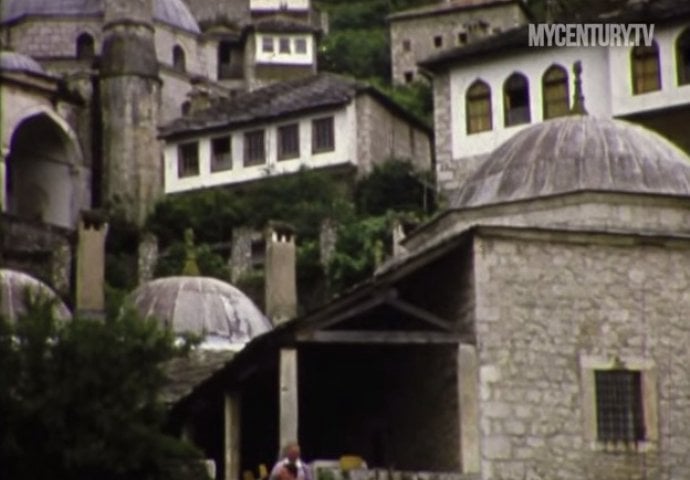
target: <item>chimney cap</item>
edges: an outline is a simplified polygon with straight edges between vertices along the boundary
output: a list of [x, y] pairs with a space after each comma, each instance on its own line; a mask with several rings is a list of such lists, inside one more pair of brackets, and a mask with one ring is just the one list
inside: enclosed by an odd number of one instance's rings
[[286, 222], [280, 221], [269, 221], [266, 228], [268, 232], [275, 232], [281, 235], [286, 235], [293, 236], [296, 234], [296, 230], [293, 225]]
[[81, 220], [86, 228], [95, 228], [99, 229], [108, 222], [108, 217], [105, 211], [100, 209], [92, 209], [88, 210], [83, 210], [80, 212], [81, 216]]

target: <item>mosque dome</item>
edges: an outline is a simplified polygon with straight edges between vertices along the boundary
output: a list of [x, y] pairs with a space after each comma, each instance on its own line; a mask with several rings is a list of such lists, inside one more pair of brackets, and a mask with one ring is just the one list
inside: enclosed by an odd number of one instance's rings
[[217, 346], [221, 347], [228, 344], [245, 344], [255, 337], [270, 330], [272, 326], [270, 322], [247, 296], [237, 288], [225, 282], [210, 277], [188, 276], [176, 276], [156, 279], [140, 286], [129, 297], [139, 313], [147, 317], [153, 317], [178, 334], [189, 333], [201, 336], [204, 340], [204, 346], [210, 347]]
[[[2, 17], [3, 23], [15, 20], [25, 16], [37, 15], [46, 16], [79, 16], [102, 15], [104, 10], [104, 0], [6, 0], [3, 6]], [[199, 26], [188, 8], [182, 0], [154, 0], [154, 19], [168, 25], [195, 33], [200, 33]]]
[[35, 73], [35, 74], [46, 75], [46, 73], [40, 65], [32, 58], [26, 55], [11, 51], [3, 50], [0, 53], [0, 70], [5, 71], [11, 71]]
[[644, 193], [690, 196], [690, 158], [666, 139], [647, 129], [624, 121], [599, 118], [586, 115], [577, 115], [547, 121], [522, 130], [491, 153], [487, 158], [451, 198], [451, 207], [462, 208], [509, 202], [579, 191], [621, 192]]
[[52, 289], [44, 283], [25, 273], [7, 269], [0, 269], [0, 315], [11, 321], [15, 321], [17, 317], [26, 311], [26, 294], [44, 296], [46, 299], [55, 300], [54, 311], [56, 318], [63, 320], [71, 318], [70, 312], [63, 302], [60, 300]]

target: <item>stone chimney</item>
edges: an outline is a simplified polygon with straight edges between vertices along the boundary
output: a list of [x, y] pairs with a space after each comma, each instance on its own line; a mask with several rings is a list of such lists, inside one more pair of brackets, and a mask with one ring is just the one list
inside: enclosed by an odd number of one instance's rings
[[94, 317], [103, 317], [105, 308], [104, 294], [105, 276], [105, 242], [108, 229], [108, 225], [102, 213], [93, 211], [84, 211], [79, 222], [76, 267], [76, 310], [78, 314]]
[[296, 252], [295, 233], [293, 228], [286, 224], [271, 222], [266, 230], [265, 286], [265, 304], [266, 314], [273, 324], [277, 325], [296, 316], [297, 310], [296, 265]]

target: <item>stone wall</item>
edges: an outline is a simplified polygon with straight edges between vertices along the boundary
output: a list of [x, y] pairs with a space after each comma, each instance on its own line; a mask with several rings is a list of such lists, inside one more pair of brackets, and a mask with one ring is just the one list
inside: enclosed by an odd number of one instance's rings
[[99, 18], [81, 18], [73, 20], [64, 20], [47, 22], [43, 19], [32, 20], [19, 24], [11, 30], [11, 45], [14, 50], [33, 57], [76, 57], [76, 38], [83, 33], [88, 33], [94, 38], [96, 52], [100, 52], [101, 38], [101, 22]]
[[[589, 237], [589, 241], [572, 242], [568, 236], [523, 239], [479, 235], [475, 242], [476, 314], [480, 369], [480, 414], [482, 479], [501, 480], [549, 479], [570, 480], [673, 479], [690, 478], [690, 401], [690, 360], [687, 348], [690, 336], [686, 317], [690, 302], [687, 290], [690, 280], [690, 251], [687, 244], [674, 247], [618, 237]], [[636, 450], [620, 448], [613, 452], [587, 442], [581, 361], [586, 356], [633, 359], [653, 365], [658, 374], [658, 399], [644, 399], [658, 408], [658, 440]]]
[[[390, 22], [391, 54], [392, 64], [392, 77], [394, 82], [399, 84], [406, 83], [405, 76], [406, 72], [412, 73], [414, 80], [423, 80], [416, 71], [418, 62], [444, 50], [461, 45], [458, 34], [464, 32], [468, 33], [468, 39], [473, 38], [468, 26], [481, 21], [488, 23], [488, 28], [484, 34], [491, 34], [495, 29], [506, 30], [526, 21], [525, 15], [516, 3], [506, 5], [502, 5], [485, 8], [472, 8], [453, 11], [442, 14], [419, 16], [401, 19], [395, 19]], [[442, 45], [436, 47], [434, 38], [441, 36]], [[409, 42], [410, 48], [407, 52], [403, 45], [405, 41]]]
[[427, 171], [431, 169], [431, 140], [429, 134], [401, 117], [391, 112], [369, 94], [361, 94], [356, 98], [357, 126], [357, 160], [360, 173], [368, 173], [376, 163], [381, 163], [390, 159], [411, 160], [417, 171]]

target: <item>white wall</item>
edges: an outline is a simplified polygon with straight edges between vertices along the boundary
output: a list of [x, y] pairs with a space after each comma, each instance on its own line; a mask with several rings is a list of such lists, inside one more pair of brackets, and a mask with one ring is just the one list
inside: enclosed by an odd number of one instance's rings
[[277, 10], [281, 9], [296, 10], [306, 10], [310, 8], [309, 0], [250, 0], [250, 10]]
[[[541, 88], [543, 74], [552, 65], [556, 64], [566, 69], [569, 75], [571, 101], [574, 90], [572, 67], [575, 62], [581, 60], [583, 68], [583, 87], [586, 107], [591, 115], [610, 116], [608, 72], [606, 50], [597, 48], [581, 49], [535, 49], [498, 59], [493, 58], [465, 65], [452, 71], [450, 87], [451, 105], [452, 157], [457, 158], [489, 153], [517, 132], [529, 125], [543, 121], [542, 93]], [[503, 83], [514, 72], [523, 73], [529, 80], [531, 124], [505, 127], [503, 100]], [[491, 87], [492, 112], [493, 130], [467, 135], [465, 100], [467, 89], [476, 79], [481, 79]]]
[[620, 116], [643, 111], [690, 104], [690, 85], [679, 86], [677, 81], [678, 77], [675, 44], [677, 39], [685, 28], [690, 27], [690, 22], [689, 24], [662, 28], [656, 27], [654, 36], [659, 48], [662, 87], [659, 91], [633, 95], [632, 90], [631, 65], [630, 66], [631, 49], [619, 47], [609, 49], [609, 62], [612, 96], [612, 111], [614, 116]]
[[[355, 136], [353, 104], [335, 111], [316, 113], [285, 121], [254, 125], [245, 128], [216, 133], [195, 139], [199, 142], [199, 159], [200, 175], [178, 178], [178, 145], [196, 140], [190, 139], [166, 144], [164, 154], [164, 173], [165, 193], [172, 193], [208, 187], [232, 184], [260, 179], [270, 175], [296, 172], [303, 166], [314, 168], [344, 164], [356, 164], [356, 143], [352, 140]], [[312, 119], [334, 115], [335, 151], [312, 154]], [[295, 123], [299, 122], [300, 138], [300, 158], [277, 161], [277, 130], [279, 126]], [[266, 152], [266, 162], [260, 165], [243, 167], [244, 133], [263, 128], [265, 132]], [[211, 139], [231, 134], [232, 169], [218, 172], [211, 172]]]
[[[299, 65], [309, 65], [315, 63], [314, 42], [313, 35], [309, 34], [281, 34], [259, 33], [256, 36], [255, 49], [256, 63], [269, 63]], [[291, 53], [280, 53], [279, 48], [280, 38], [286, 38], [290, 40]], [[273, 42], [273, 52], [263, 52], [263, 42], [264, 38], [271, 38]], [[303, 39], [306, 43], [306, 53], [296, 53], [296, 40]]]

